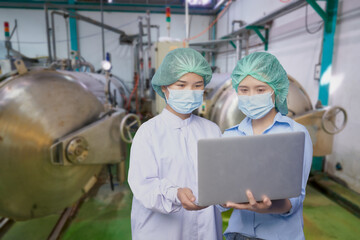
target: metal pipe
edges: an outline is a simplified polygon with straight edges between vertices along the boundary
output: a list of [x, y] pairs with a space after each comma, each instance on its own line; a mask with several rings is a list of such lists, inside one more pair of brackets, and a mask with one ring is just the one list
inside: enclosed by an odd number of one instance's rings
[[271, 21], [286, 14], [304, 6], [307, 4], [306, 0], [298, 0], [298, 1], [285, 5], [284, 7], [273, 12], [251, 23], [241, 27], [240, 29], [225, 36], [223, 37], [226, 38], [230, 38], [238, 35], [247, 31], [247, 26], [260, 26], [264, 25], [270, 21]]
[[54, 10], [51, 14], [51, 22], [52, 34], [53, 50], [54, 58], [55, 62], [57, 60], [56, 51], [56, 46], [55, 35], [55, 31], [54, 16], [55, 12]]
[[88, 67], [93, 74], [95, 72], [95, 68], [94, 67], [91, 63], [87, 62], [80, 61], [79, 65], [82, 66]]
[[236, 60], [240, 60], [241, 58], [241, 41], [242, 40], [238, 39], [236, 41]]
[[52, 7], [57, 8], [63, 11], [68, 13], [70, 18], [73, 18], [87, 22], [100, 27], [104, 27], [106, 29], [114, 32], [119, 34], [127, 36], [127, 34], [123, 31], [113, 27], [109, 25], [103, 24], [102, 23], [74, 12], [72, 12], [66, 9], [53, 4], [48, 4], [49, 7]]
[[[64, 19], [68, 17], [68, 14], [63, 13], [56, 11], [52, 11], [51, 14], [51, 20], [52, 30], [52, 34], [53, 50], [54, 58], [55, 62], [57, 60], [56, 49], [56, 44], [55, 27], [55, 20], [54, 15], [56, 14], [64, 17]], [[68, 51], [69, 53], [69, 50]], [[69, 56], [68, 57], [69, 59]]]
[[146, 21], [147, 23], [147, 36], [148, 40], [147, 47], [147, 67], [146, 65], [147, 73], [147, 77], [146, 81], [149, 81], [151, 76], [150, 77], [151, 72], [151, 70], [150, 72], [152, 66], [150, 65], [152, 64], [151, 59], [151, 30], [150, 15], [150, 11], [147, 11]]
[[139, 74], [139, 92], [140, 98], [143, 98], [144, 96], [144, 76], [143, 72], [144, 68], [144, 61], [143, 56], [144, 58], [143, 49], [143, 39], [142, 39], [144, 34], [143, 31], [142, 17], [138, 17], [139, 25], [138, 23], [139, 28], [138, 47], [139, 52], [138, 57], [140, 61], [139, 65], [140, 69]]
[[[157, 42], [160, 36], [160, 31], [159, 30], [160, 26], [158, 25], [150, 25], [150, 28], [156, 28], [157, 32], [157, 40], [156, 38]], [[143, 27], [147, 27], [147, 25], [143, 25]]]
[[188, 38], [189, 40], [189, 11], [188, 0], [185, 0], [185, 20], [186, 30], [186, 34], [185, 39], [186, 37], [187, 42], [189, 42]]
[[51, 64], [52, 60], [51, 48], [49, 27], [48, 12], [48, 8], [46, 3], [44, 6], [45, 15], [46, 31], [47, 38], [48, 52], [48, 57], [49, 55], [48, 62], [50, 62]]
[[[185, 12], [183, 5], [165, 5], [153, 4], [149, 5], [139, 4], [110, 4], [103, 6], [103, 10], [112, 12], [116, 11], [125, 12], [136, 12], [145, 13], [149, 8], [152, 13], [164, 13], [165, 7], [171, 7], [172, 11], [172, 14], [184, 14]], [[26, 1], [20, 2], [6, 1], [8, 2], [0, 2], [0, 7], [11, 8], [34, 9], [43, 9], [44, 5], [49, 1], [24, 2]], [[60, 4], [51, 4], [52, 8], [59, 9], [57, 8], [65, 9], [69, 9], [87, 11], [100, 11], [100, 5], [78, 4]], [[192, 8], [189, 10], [190, 14], [205, 15], [216, 15], [218, 12], [212, 9], [202, 8]]]
[[69, 31], [69, 20], [65, 20], [67, 19], [65, 18], [64, 17], [66, 29], [67, 45], [67, 59], [70, 60], [70, 46]]
[[9, 39], [10, 41], [14, 33], [17, 28], [17, 21], [15, 18], [15, 25], [10, 35]]
[[102, 27], [101, 25], [102, 39], [102, 50], [103, 60], [105, 60], [105, 49], [104, 34], [104, 20], [103, 5], [103, 0], [100, 0], [101, 21]]
[[151, 30], [150, 15], [150, 10], [149, 12], [148, 10], [146, 19], [147, 23], [146, 28], [147, 28], [148, 46], [149, 53], [150, 53], [151, 45]]
[[235, 23], [239, 23], [240, 28], [241, 27], [245, 25], [245, 22], [241, 20], [233, 20], [232, 23], [232, 33], [234, 31], [234, 27]]
[[188, 45], [193, 46], [200, 46], [213, 45], [217, 43], [227, 42], [231, 41], [235, 41], [239, 39], [243, 39], [243, 37], [239, 37], [235, 38], [225, 39], [211, 40], [204, 42], [191, 43]]
[[245, 54], [246, 56], [249, 55], [250, 41], [250, 33], [248, 30], [246, 33], [246, 38], [245, 42], [246, 40], [246, 45]]

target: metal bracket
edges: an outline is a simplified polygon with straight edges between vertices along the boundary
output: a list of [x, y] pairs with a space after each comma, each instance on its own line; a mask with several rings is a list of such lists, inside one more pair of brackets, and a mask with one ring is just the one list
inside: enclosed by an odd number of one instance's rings
[[61, 138], [50, 147], [50, 155], [51, 163], [55, 165], [61, 165], [65, 166], [76, 165], [106, 164], [111, 163], [120, 163], [124, 157], [122, 144], [124, 144], [120, 138], [119, 128], [121, 119], [123, 119], [125, 115], [125, 111], [119, 111], [103, 118], [68, 135]]
[[306, 0], [308, 4], [312, 6], [312, 7], [319, 15], [323, 20], [324, 22], [325, 30], [327, 33], [331, 33], [332, 31], [332, 24], [334, 24], [332, 20], [334, 13], [338, 12], [337, 11], [337, 1], [331, 0], [327, 0], [327, 2], [326, 11], [323, 10], [318, 4], [315, 0]]
[[21, 75], [25, 74], [29, 71], [28, 70], [24, 63], [21, 59], [18, 59], [14, 61], [15, 66], [20, 76]]
[[[264, 48], [266, 52], [268, 49], [268, 45], [269, 29], [267, 27], [261, 26], [247, 26], [246, 29], [251, 30], [252, 30], [257, 34], [264, 44]], [[260, 31], [260, 29], [265, 29], [265, 35], [264, 37]]]
[[313, 8], [319, 15], [323, 20], [325, 22], [327, 22], [329, 18], [327, 13], [317, 4], [315, 0], [305, 0], [309, 3], [308, 4], [312, 6]]

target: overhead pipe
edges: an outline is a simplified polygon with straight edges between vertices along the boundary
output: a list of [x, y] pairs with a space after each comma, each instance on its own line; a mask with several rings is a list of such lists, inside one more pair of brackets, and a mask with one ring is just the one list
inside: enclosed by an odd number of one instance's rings
[[92, 19], [71, 11], [53, 4], [47, 4], [49, 8], [50, 7], [57, 8], [63, 11], [68, 13], [70, 18], [73, 18], [87, 22], [100, 27], [105, 27], [103, 28], [119, 34], [123, 35], [128, 36], [125, 32], [116, 28], [106, 24], [102, 24], [102, 23]]
[[[112, 4], [102, 6], [104, 11], [108, 11], [133, 12], [146, 12], [149, 8], [152, 13], [164, 13], [165, 7], [171, 7], [173, 14], [184, 14], [185, 10], [183, 5], [164, 5], [154, 4], [150, 5], [138, 4], [118, 4], [114, 3]], [[7, 2], [0, 2], [0, 7], [9, 8], [34, 9], [43, 9], [44, 5], [49, 3], [47, 1], [27, 2], [13, 2], [9, 1]], [[64, 4], [58, 3], [60, 4], [52, 4], [55, 9], [70, 9], [78, 11], [99, 11], [101, 7], [97, 4]], [[190, 14], [205, 15], [217, 15], [217, 10], [209, 8], [190, 8]]]
[[245, 32], [248, 31], [247, 27], [250, 26], [260, 26], [264, 25], [269, 22], [288, 13], [300, 8], [306, 5], [307, 4], [306, 0], [298, 0], [298, 1], [291, 3], [288, 4], [284, 7], [272, 12], [269, 14], [251, 23], [245, 25], [241, 27], [236, 31], [224, 36], [223, 38], [228, 38], [235, 37], [240, 34]]

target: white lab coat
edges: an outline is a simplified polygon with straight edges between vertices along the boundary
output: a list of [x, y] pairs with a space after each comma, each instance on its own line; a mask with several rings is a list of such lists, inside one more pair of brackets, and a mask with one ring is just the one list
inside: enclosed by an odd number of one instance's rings
[[208, 120], [193, 115], [184, 121], [164, 108], [161, 114], [144, 123], [137, 131], [131, 149], [128, 181], [134, 196], [132, 204], [131, 218], [132, 240], [218, 240], [222, 239], [222, 223], [220, 213], [216, 207], [212, 206], [199, 211], [188, 211], [183, 208], [177, 196], [177, 188], [182, 187], [189, 187], [197, 198], [197, 141], [202, 138], [221, 137], [221, 132], [217, 125]]

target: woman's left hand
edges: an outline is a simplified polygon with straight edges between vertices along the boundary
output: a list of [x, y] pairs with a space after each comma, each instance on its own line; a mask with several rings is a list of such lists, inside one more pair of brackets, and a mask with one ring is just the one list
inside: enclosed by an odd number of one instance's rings
[[247, 190], [246, 192], [249, 203], [240, 203], [228, 202], [222, 206], [229, 208], [233, 208], [243, 210], [248, 210], [260, 213], [265, 213], [272, 205], [272, 203], [270, 199], [266, 196], [263, 197], [263, 201], [259, 202], [257, 202], [253, 196], [253, 195], [250, 190]]

